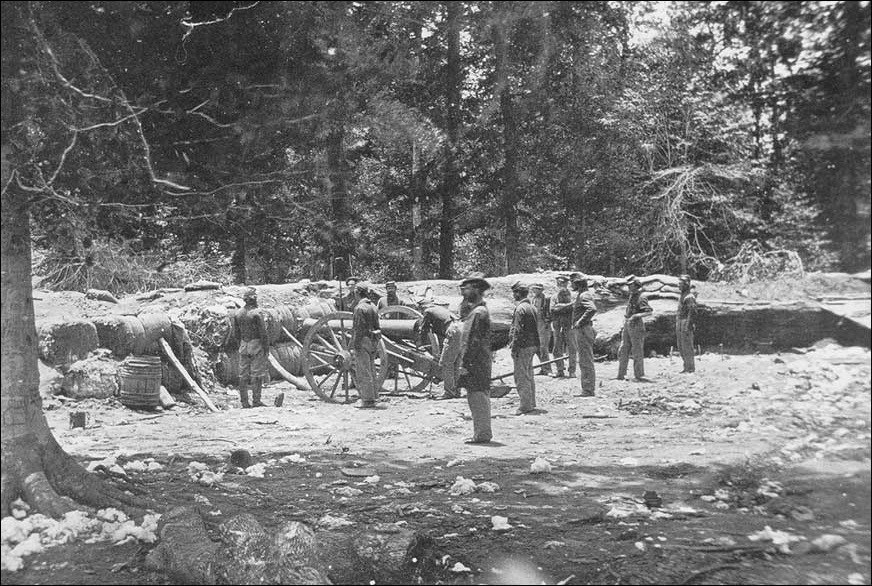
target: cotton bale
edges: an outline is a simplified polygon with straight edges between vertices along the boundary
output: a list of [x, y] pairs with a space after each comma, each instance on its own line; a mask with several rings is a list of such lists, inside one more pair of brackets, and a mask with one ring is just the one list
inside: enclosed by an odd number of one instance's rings
[[93, 323], [82, 320], [47, 323], [40, 327], [38, 344], [39, 356], [47, 363], [53, 366], [68, 364], [80, 359], [86, 358], [89, 354], [100, 346], [97, 330]]
[[141, 322], [136, 316], [118, 315], [109, 315], [95, 318], [93, 322], [97, 332], [100, 347], [109, 349], [116, 357], [124, 357], [130, 354], [137, 353], [141, 354], [140, 349], [143, 343], [145, 333]]
[[[272, 354], [280, 364], [284, 370], [293, 375], [300, 376], [303, 374], [303, 365], [301, 348], [296, 344], [292, 342], [274, 345], [272, 349]], [[271, 364], [269, 365], [271, 379], [282, 379], [281, 375], [277, 372]]]
[[109, 356], [110, 352], [104, 348], [84, 359], [72, 363], [61, 381], [61, 391], [64, 395], [78, 399], [91, 398], [104, 399], [118, 394], [118, 363]]
[[141, 354], [158, 356], [162, 355], [162, 349], [159, 341], [162, 337], [169, 342], [178, 356], [179, 352], [179, 344], [173, 342], [176, 340], [173, 330], [173, 322], [168, 314], [160, 312], [139, 313], [138, 318], [141, 323], [143, 334], [137, 345], [137, 354]]

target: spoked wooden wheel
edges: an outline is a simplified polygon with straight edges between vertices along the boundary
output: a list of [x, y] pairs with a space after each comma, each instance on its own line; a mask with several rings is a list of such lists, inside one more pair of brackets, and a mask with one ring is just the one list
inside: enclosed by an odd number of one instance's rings
[[[418, 344], [417, 335], [415, 340], [390, 340], [386, 345], [386, 349], [389, 365], [387, 382], [386, 386], [389, 393], [399, 394], [405, 392], [422, 392], [434, 381], [434, 376], [429, 372], [431, 364], [438, 364], [441, 353], [441, 349], [437, 336], [431, 331], [428, 335], [428, 342], [422, 346]], [[393, 305], [380, 310], [380, 319], [397, 319], [396, 315], [402, 315], [402, 319], [420, 319], [424, 316], [412, 307]]]
[[[312, 390], [323, 400], [334, 403], [352, 403], [358, 400], [359, 396], [356, 380], [354, 357], [350, 348], [353, 318], [351, 312], [335, 312], [324, 315], [309, 329], [303, 340], [303, 368], [304, 374]], [[384, 343], [380, 341], [375, 356], [375, 382], [377, 390], [381, 389], [387, 372], [387, 356]]]

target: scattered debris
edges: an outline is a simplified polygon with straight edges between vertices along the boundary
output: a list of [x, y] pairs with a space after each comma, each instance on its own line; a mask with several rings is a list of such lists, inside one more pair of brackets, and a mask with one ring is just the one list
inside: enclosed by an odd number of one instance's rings
[[469, 479], [464, 478], [461, 476], [457, 476], [455, 482], [448, 491], [453, 496], [457, 496], [469, 494], [475, 492], [476, 486], [475, 482]]
[[811, 542], [815, 551], [824, 552], [828, 552], [847, 543], [849, 542], [843, 537], [839, 535], [829, 534], [824, 534], [815, 539]]
[[471, 573], [472, 571], [471, 569], [460, 562], [456, 562], [450, 569], [451, 572], [460, 573]]
[[805, 537], [796, 535], [783, 531], [773, 530], [768, 524], [764, 529], [747, 536], [750, 541], [771, 541], [781, 553], [787, 554], [791, 553], [789, 545], [793, 543], [805, 540]]
[[552, 467], [550, 463], [545, 459], [541, 457], [537, 457], [531, 465], [530, 468], [530, 474], [543, 474], [552, 472]]
[[338, 517], [326, 514], [317, 520], [317, 525], [328, 530], [337, 530], [354, 524], [354, 522], [344, 517]]
[[493, 531], [508, 531], [514, 528], [508, 522], [508, 518], [506, 517], [496, 515], [491, 517], [492, 527]]

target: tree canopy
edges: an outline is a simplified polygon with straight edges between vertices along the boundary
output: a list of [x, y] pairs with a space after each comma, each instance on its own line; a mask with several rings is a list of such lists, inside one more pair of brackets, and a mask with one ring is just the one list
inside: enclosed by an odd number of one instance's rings
[[[808, 268], [860, 270], [870, 263], [870, 2], [244, 2], [3, 2], [3, 184], [28, 198], [39, 269], [59, 286], [85, 287], [111, 253], [150, 260], [152, 271], [189, 259], [243, 282], [258, 283], [337, 276], [350, 270], [375, 278], [452, 277], [474, 269], [490, 274], [571, 267], [607, 274], [688, 271], [701, 278], [752, 239], [765, 248], [797, 250]], [[123, 292], [139, 285], [118, 278], [102, 285]]]

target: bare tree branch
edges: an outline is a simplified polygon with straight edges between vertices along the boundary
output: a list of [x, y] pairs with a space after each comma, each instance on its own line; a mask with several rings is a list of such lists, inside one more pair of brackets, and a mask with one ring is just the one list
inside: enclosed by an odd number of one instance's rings
[[214, 19], [210, 21], [193, 22], [188, 19], [182, 19], [180, 23], [188, 29], [181, 39], [183, 43], [193, 32], [196, 27], [216, 24], [229, 20], [234, 13], [238, 11], [247, 10], [255, 7], [260, 3], [259, 0], [249, 5], [238, 7], [234, 7], [225, 17]]

